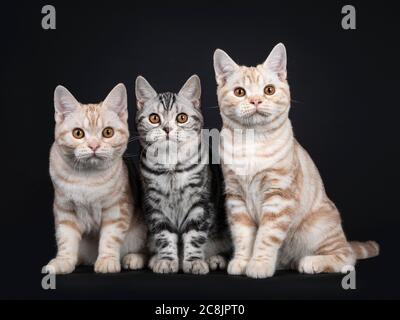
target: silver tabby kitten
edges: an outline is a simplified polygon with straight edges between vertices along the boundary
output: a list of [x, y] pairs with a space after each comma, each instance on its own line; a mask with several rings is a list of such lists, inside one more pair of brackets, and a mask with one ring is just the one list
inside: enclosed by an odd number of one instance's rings
[[202, 148], [200, 142], [203, 119], [200, 108], [201, 81], [196, 74], [187, 81], [178, 94], [168, 92], [158, 94], [144, 78], [139, 76], [136, 80], [137, 114], [136, 119], [141, 145], [143, 149], [140, 165], [144, 192], [144, 210], [150, 237], [150, 249], [153, 254], [148, 266], [156, 273], [173, 273], [182, 268], [185, 273], [206, 274], [211, 269], [224, 268], [226, 264], [225, 259], [219, 254], [229, 248], [223, 219], [218, 219], [216, 209], [212, 199], [213, 174], [208, 163], [208, 148]]

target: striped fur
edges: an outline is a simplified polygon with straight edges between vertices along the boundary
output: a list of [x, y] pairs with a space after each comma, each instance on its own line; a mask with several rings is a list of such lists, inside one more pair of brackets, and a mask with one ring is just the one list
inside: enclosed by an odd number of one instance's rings
[[[341, 272], [346, 265], [354, 265], [357, 259], [372, 257], [378, 254], [379, 248], [375, 242], [348, 242], [342, 229], [340, 215], [337, 209], [327, 196], [318, 171], [309, 155], [299, 144], [293, 136], [292, 126], [288, 117], [290, 105], [290, 92], [286, 77], [286, 51], [283, 45], [279, 44], [273, 50], [265, 62], [257, 67], [238, 66], [223, 50], [216, 50], [214, 57], [214, 64], [218, 86], [218, 98], [223, 124], [220, 148], [226, 187], [226, 205], [234, 246], [234, 255], [228, 266], [228, 274], [243, 274], [255, 278], [263, 278], [272, 276], [277, 268], [295, 268], [304, 273]], [[264, 92], [266, 85], [274, 85], [275, 92], [269, 95]], [[247, 92], [244, 96], [238, 97], [234, 92], [239, 86]], [[240, 137], [248, 135], [253, 134], [245, 143], [237, 143]]]
[[[208, 149], [202, 147], [200, 139], [203, 119], [200, 108], [200, 79], [193, 75], [186, 83], [178, 94], [170, 93], [157, 94], [144, 78], [138, 77], [136, 84], [136, 95], [138, 102], [137, 127], [143, 149], [140, 166], [144, 192], [144, 210], [150, 236], [150, 248], [153, 254], [149, 264], [150, 268], [156, 273], [173, 273], [182, 268], [185, 273], [203, 274], [208, 273], [210, 269], [223, 268], [226, 260], [219, 254], [228, 249], [228, 243], [223, 225], [217, 223], [217, 211], [211, 199], [212, 176], [208, 160]], [[184, 112], [188, 117], [187, 123], [178, 123], [177, 116]], [[157, 114], [160, 119], [159, 123], [151, 123], [148, 117], [152, 114]], [[157, 154], [156, 158], [152, 157], [153, 152]]]
[[[123, 257], [123, 268], [136, 269], [143, 267], [146, 259], [142, 252], [145, 246], [146, 229], [139, 212], [136, 210], [129, 182], [127, 169], [122, 159], [122, 155], [126, 149], [129, 136], [127, 121], [126, 89], [121, 83], [113, 89], [103, 103], [82, 105], [63, 87], [57, 87], [55, 93], [55, 117], [56, 121], [55, 140], [50, 153], [50, 173], [55, 190], [54, 209], [56, 236], [58, 250], [57, 255], [46, 267], [50, 273], [71, 273], [77, 264], [94, 264], [95, 271], [100, 273], [119, 272], [121, 268], [120, 258]], [[105, 127], [112, 127], [115, 135], [106, 139], [102, 134]], [[73, 136], [74, 128], [81, 128], [86, 135], [79, 139]]]

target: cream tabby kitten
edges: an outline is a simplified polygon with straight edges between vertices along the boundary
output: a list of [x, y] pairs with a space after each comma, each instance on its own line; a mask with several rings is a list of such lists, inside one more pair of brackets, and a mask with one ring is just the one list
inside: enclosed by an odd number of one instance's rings
[[58, 251], [57, 255], [46, 267], [48, 272], [60, 274], [72, 272], [77, 264], [94, 264], [95, 271], [99, 273], [119, 272], [121, 268], [120, 257], [123, 257], [123, 267], [130, 269], [142, 268], [146, 262], [142, 251], [145, 245], [146, 230], [134, 203], [129, 183], [127, 167], [123, 161], [122, 156], [127, 147], [129, 136], [126, 88], [123, 84], [118, 84], [101, 104], [80, 104], [66, 88], [58, 86], [54, 92], [55, 115], [55, 141], [50, 152], [50, 173], [55, 190], [54, 211]]
[[[357, 260], [378, 255], [379, 249], [377, 242], [348, 242], [342, 229], [340, 215], [337, 209], [327, 196], [318, 171], [309, 155], [294, 138], [291, 123], [288, 117], [290, 106], [290, 92], [286, 77], [286, 51], [283, 44], [278, 44], [272, 51], [264, 63], [255, 67], [238, 66], [223, 50], [216, 50], [214, 56], [214, 65], [218, 87], [217, 93], [223, 124], [220, 148], [221, 148], [222, 165], [226, 186], [226, 204], [234, 245], [234, 255], [228, 266], [228, 273], [235, 275], [244, 274], [253, 278], [262, 278], [271, 277], [277, 268], [295, 268], [303, 273], [344, 272], [343, 266], [353, 266]], [[245, 144], [235, 143], [235, 137], [245, 135], [250, 132], [254, 133], [253, 140], [247, 140]]]

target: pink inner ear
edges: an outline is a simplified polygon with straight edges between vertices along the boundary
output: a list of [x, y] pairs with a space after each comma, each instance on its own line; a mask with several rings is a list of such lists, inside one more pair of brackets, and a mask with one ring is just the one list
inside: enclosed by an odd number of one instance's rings
[[105, 107], [112, 111], [116, 113], [120, 116], [124, 114], [126, 110], [126, 106], [125, 102], [121, 99], [107, 99], [105, 102]]
[[224, 86], [226, 83], [226, 76], [220, 75], [218, 76], [217, 77], [217, 84], [221, 86]]
[[125, 86], [121, 85], [123, 84], [118, 84], [117, 86], [113, 88], [106, 98], [103, 103], [104, 106], [110, 110], [114, 111], [116, 113], [120, 116], [125, 113], [127, 101], [126, 103], [126, 91]]
[[145, 103], [143, 103], [145, 102], [141, 100], [137, 100], [137, 106], [139, 109], [143, 108]]
[[62, 113], [56, 111], [54, 115], [54, 116], [56, 123], [62, 122], [64, 119], [65, 118]]
[[286, 80], [286, 73], [287, 75], [286, 68], [287, 61], [286, 54], [286, 50], [283, 44], [279, 44], [274, 47], [269, 55], [263, 64], [264, 68], [273, 72], [277, 74], [280, 80], [282, 81]]

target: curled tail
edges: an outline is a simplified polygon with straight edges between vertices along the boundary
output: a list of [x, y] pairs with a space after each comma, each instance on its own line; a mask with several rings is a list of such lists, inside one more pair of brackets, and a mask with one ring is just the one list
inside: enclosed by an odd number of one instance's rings
[[350, 241], [350, 245], [357, 259], [364, 259], [377, 256], [379, 253], [379, 246], [377, 242], [373, 241], [360, 242], [356, 241]]

